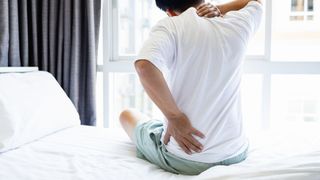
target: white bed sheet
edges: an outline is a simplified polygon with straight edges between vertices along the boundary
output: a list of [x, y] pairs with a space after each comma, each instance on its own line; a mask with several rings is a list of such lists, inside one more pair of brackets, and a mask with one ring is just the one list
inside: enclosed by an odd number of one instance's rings
[[211, 168], [197, 176], [189, 176], [177, 175], [166, 172], [151, 164], [135, 157], [135, 150], [134, 146], [122, 130], [117, 130], [97, 128], [84, 126], [80, 126], [72, 128], [66, 129], [14, 150], [0, 154], [0, 180], [70, 180], [77, 180], [124, 179], [128, 180], [135, 179], [160, 179], [164, 180], [177, 179], [269, 179], [304, 179], [309, 179], [320, 180], [320, 131], [319, 127], [308, 127], [308, 131], [302, 131], [300, 127], [293, 130], [282, 130], [255, 134], [251, 140], [249, 156], [244, 162], [235, 165], [227, 166], [217, 166]]

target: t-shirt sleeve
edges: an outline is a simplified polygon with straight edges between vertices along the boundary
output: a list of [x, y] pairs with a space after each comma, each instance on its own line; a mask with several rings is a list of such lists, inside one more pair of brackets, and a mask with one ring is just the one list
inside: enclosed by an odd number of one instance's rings
[[253, 36], [259, 27], [263, 12], [262, 4], [256, 1], [250, 1], [245, 7], [238, 11], [231, 11], [227, 13], [224, 17], [225, 19], [234, 25], [236, 30], [243, 39], [247, 41], [249, 39]]
[[155, 27], [152, 28], [152, 29], [147, 40], [144, 43], [136, 59], [136, 61], [141, 60], [148, 60], [154, 65], [161, 71], [165, 74], [170, 68], [174, 62], [175, 42], [174, 37], [172, 32], [170, 32], [170, 27], [171, 23], [168, 19], [160, 21]]

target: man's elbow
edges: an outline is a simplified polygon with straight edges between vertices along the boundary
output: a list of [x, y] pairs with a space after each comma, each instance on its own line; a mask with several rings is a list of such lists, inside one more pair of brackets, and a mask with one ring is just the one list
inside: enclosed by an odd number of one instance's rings
[[151, 69], [152, 69], [151, 64], [149, 61], [145, 60], [139, 60], [135, 62], [135, 68], [137, 72], [140, 76], [148, 75]]
[[256, 1], [261, 4], [262, 4], [262, 0], [254, 0]]
[[[251, 1], [255, 1], [261, 4], [262, 4], [262, 0], [243, 0], [247, 3], [249, 3]], [[240, 1], [241, 1], [242, 0], [240, 0]]]

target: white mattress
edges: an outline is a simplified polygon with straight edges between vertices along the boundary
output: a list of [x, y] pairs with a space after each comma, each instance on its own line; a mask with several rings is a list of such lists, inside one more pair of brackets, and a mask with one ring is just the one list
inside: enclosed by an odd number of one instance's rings
[[244, 162], [234, 165], [213, 167], [197, 176], [187, 176], [177, 175], [166, 172], [151, 164], [135, 157], [135, 149], [133, 145], [122, 130], [103, 129], [83, 126], [79, 126], [61, 131], [19, 148], [2, 154], [0, 154], [0, 179], [3, 180], [65, 180], [74, 179], [78, 180], [121, 179], [160, 179], [164, 180], [177, 179], [277, 179], [316, 179], [320, 179], [320, 127], [310, 127], [307, 131], [303, 131], [300, 127], [295, 130], [282, 130], [264, 133], [255, 134], [251, 140], [251, 144], [248, 158]]

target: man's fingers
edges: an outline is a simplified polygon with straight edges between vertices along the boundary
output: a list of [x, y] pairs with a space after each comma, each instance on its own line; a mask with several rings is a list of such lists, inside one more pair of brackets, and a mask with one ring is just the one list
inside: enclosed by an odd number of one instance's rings
[[202, 6], [201, 8], [197, 9], [197, 13], [207, 10], [209, 8], [206, 6]]
[[200, 6], [197, 8], [197, 10], [198, 12], [208, 9], [214, 8], [215, 6], [211, 4], [204, 4]]
[[186, 139], [183, 140], [183, 142], [189, 149], [194, 151], [195, 152], [199, 152], [197, 153], [201, 152], [201, 149], [200, 148], [196, 146], [186, 138]]
[[201, 4], [201, 5], [197, 7], [197, 10], [199, 10], [208, 6], [209, 3], [205, 3]]
[[197, 11], [198, 15], [204, 15], [210, 12], [212, 10], [209, 8], [204, 8], [204, 9]]
[[203, 16], [209, 18], [217, 16], [215, 14], [215, 12], [211, 12]]
[[167, 132], [166, 133], [164, 137], [164, 144], [167, 145], [170, 140], [171, 135]]
[[198, 13], [202, 12], [210, 8], [210, 5], [208, 4], [203, 4], [197, 8], [197, 13]]
[[183, 141], [179, 139], [175, 139], [181, 148], [182, 148], [184, 152], [190, 155], [191, 153], [190, 149], [182, 142]]
[[208, 18], [216, 17], [220, 16], [220, 13], [217, 11], [213, 11], [205, 15], [204, 16]]
[[212, 7], [210, 8], [204, 9], [203, 11], [199, 11], [198, 15], [201, 16], [205, 16], [215, 11], [214, 7]]
[[197, 7], [197, 11], [198, 10], [206, 6], [207, 4], [208, 3], [205, 3], [201, 4], [201, 5]]
[[185, 138], [191, 143], [191, 144], [197, 148], [197, 150], [200, 150], [195, 152], [197, 152], [201, 151], [203, 149], [203, 145], [197, 140], [191, 135], [193, 134], [191, 134]]
[[201, 138], [205, 138], [205, 135], [196, 129], [194, 127], [193, 130], [192, 134], [193, 134]]

